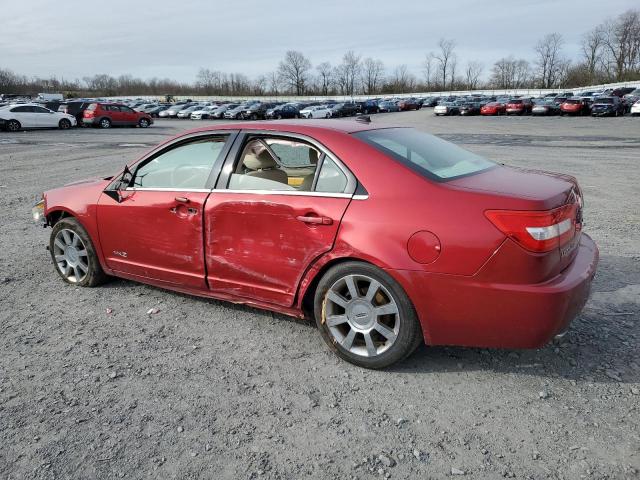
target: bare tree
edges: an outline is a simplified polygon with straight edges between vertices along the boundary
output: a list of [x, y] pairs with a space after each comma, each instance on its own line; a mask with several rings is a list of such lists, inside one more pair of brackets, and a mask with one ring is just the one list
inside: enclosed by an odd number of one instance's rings
[[291, 90], [295, 92], [298, 96], [304, 94], [306, 84], [308, 77], [308, 72], [311, 68], [311, 63], [301, 52], [291, 50], [286, 52], [284, 60], [280, 62], [278, 72], [282, 82], [289, 86]]
[[468, 62], [465, 72], [466, 84], [468, 89], [473, 90], [478, 87], [479, 80], [484, 68], [481, 62], [474, 61]]
[[[441, 85], [443, 89], [447, 89], [447, 80], [451, 77], [451, 86], [453, 83], [455, 72], [455, 63], [456, 57], [454, 49], [456, 45], [454, 40], [448, 40], [443, 38], [438, 41], [439, 52], [434, 55], [435, 61], [436, 59], [440, 79], [442, 83]], [[452, 69], [454, 72], [452, 75]]]
[[433, 52], [426, 53], [425, 59], [423, 63], [423, 69], [426, 89], [429, 90], [431, 89], [433, 78], [433, 72], [434, 56]]
[[552, 88], [558, 85], [561, 79], [560, 75], [563, 69], [563, 60], [561, 56], [561, 50], [563, 43], [563, 39], [561, 35], [557, 33], [552, 33], [544, 36], [535, 46], [535, 51], [537, 56], [536, 61], [538, 68], [538, 73], [542, 88]]
[[331, 64], [328, 62], [323, 62], [316, 66], [316, 70], [318, 71], [320, 92], [323, 95], [328, 95], [332, 85], [333, 81], [333, 70]]
[[602, 60], [604, 45], [604, 33], [601, 26], [597, 26], [585, 34], [582, 39], [581, 47], [585, 65], [588, 76], [587, 81], [590, 83], [594, 82], [596, 75], [597, 68], [601, 64]]
[[633, 72], [637, 73], [640, 69], [640, 11], [636, 10], [629, 10], [621, 15], [615, 20], [610, 20], [604, 23], [602, 27], [605, 47], [609, 60], [606, 66], [609, 71], [612, 78], [618, 81], [628, 79]]
[[369, 95], [377, 93], [381, 86], [384, 74], [384, 63], [380, 60], [375, 60], [372, 58], [367, 58], [363, 61], [362, 68], [362, 82], [364, 93]]
[[407, 65], [402, 64], [394, 69], [393, 75], [391, 79], [392, 87], [394, 91], [402, 93], [407, 93], [412, 91], [415, 87], [415, 76], [408, 71]]
[[273, 71], [268, 74], [269, 89], [273, 95], [277, 96], [279, 95], [280, 79], [278, 73], [279, 72]]
[[356, 55], [353, 51], [348, 51], [343, 57], [342, 63], [334, 69], [335, 78], [340, 90], [343, 95], [353, 96], [355, 92], [361, 69], [360, 55]]
[[528, 62], [523, 59], [518, 60], [511, 56], [497, 61], [492, 68], [492, 73], [490, 82], [495, 88], [508, 89], [512, 89], [525, 87], [529, 83], [530, 73], [530, 68]]

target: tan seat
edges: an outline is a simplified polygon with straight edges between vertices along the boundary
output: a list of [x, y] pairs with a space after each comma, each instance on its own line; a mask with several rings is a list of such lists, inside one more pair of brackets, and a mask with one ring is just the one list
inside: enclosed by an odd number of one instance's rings
[[278, 164], [266, 150], [264, 150], [257, 155], [250, 153], [245, 154], [243, 162], [244, 166], [250, 170], [246, 175], [265, 179], [281, 183], [288, 184], [288, 177], [285, 171], [278, 168]]

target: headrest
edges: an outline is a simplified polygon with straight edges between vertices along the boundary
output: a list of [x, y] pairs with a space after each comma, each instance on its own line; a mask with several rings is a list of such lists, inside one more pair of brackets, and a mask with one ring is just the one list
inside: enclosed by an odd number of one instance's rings
[[310, 148], [309, 147], [308, 154], [310, 164], [315, 165], [318, 163], [318, 158], [319, 158], [317, 150]]
[[243, 162], [245, 167], [251, 170], [259, 170], [277, 167], [277, 163], [265, 149], [257, 155], [250, 153], [246, 154]]

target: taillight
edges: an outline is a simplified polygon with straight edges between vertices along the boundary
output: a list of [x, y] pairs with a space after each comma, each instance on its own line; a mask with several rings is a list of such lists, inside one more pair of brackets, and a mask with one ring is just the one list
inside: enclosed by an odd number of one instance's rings
[[94, 116], [94, 112], [91, 110], [84, 110], [83, 115], [83, 117], [88, 118], [88, 117], [92, 117]]
[[502, 232], [528, 250], [535, 252], [547, 252], [560, 247], [572, 239], [581, 226], [577, 221], [579, 204], [570, 204], [548, 211], [522, 211], [500, 210], [489, 210], [484, 213], [490, 221]]

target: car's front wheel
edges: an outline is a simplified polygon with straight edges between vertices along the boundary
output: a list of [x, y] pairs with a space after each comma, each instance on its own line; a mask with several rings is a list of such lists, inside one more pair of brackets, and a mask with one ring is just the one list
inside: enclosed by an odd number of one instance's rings
[[370, 264], [359, 262], [348, 262], [332, 267], [320, 280], [315, 293], [314, 306], [316, 323], [324, 340], [338, 356], [358, 366], [375, 369], [384, 368], [405, 358], [413, 352], [423, 339], [421, 328], [412, 304], [403, 289], [392, 277], [382, 270]]
[[11, 132], [16, 132], [20, 130], [21, 128], [21, 123], [16, 120], [9, 120], [6, 124], [6, 129]]
[[79, 286], [88, 287], [93, 287], [105, 282], [107, 277], [100, 264], [93, 244], [87, 232], [75, 218], [66, 217], [60, 220], [54, 225], [50, 238], [49, 250], [57, 272], [65, 282]]
[[150, 123], [148, 119], [144, 118], [141, 118], [138, 123], [138, 126], [142, 128], [146, 128], [149, 127]]

